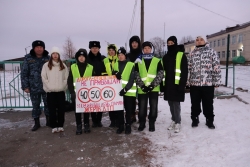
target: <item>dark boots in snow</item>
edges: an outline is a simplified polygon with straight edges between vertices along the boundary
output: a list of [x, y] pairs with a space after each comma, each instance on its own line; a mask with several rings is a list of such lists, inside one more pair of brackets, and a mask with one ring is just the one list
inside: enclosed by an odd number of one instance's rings
[[84, 124], [84, 133], [90, 133], [90, 125], [88, 124]]
[[194, 127], [198, 127], [199, 121], [199, 117], [192, 117], [191, 115], [192, 122], [191, 126]]
[[207, 125], [209, 129], [215, 129], [215, 127], [213, 123], [214, 119], [215, 118], [210, 118], [206, 119], [206, 125]]
[[46, 114], [46, 126], [49, 127], [50, 127], [49, 115], [48, 117]]
[[34, 131], [38, 130], [40, 127], [40, 122], [39, 118], [34, 118], [35, 124], [31, 130]]
[[131, 125], [130, 124], [126, 124], [125, 129], [125, 134], [131, 134]]
[[139, 131], [143, 131], [145, 127], [146, 127], [144, 122], [142, 123], [140, 123], [138, 130]]
[[113, 128], [114, 127], [116, 127], [116, 121], [115, 120], [111, 120], [111, 124], [108, 126]]
[[124, 130], [124, 125], [122, 124], [123, 125], [119, 125], [119, 127], [116, 132], [117, 134], [121, 134]]
[[150, 132], [154, 132], [155, 130], [155, 121], [149, 121], [149, 130]]
[[82, 124], [78, 124], [80, 125], [77, 125], [76, 135], [81, 135], [82, 133]]

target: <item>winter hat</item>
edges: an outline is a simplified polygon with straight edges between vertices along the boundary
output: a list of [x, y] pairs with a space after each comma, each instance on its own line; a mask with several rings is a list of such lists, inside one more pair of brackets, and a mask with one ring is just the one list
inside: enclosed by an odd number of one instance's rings
[[127, 57], [125, 48], [124, 47], [120, 47], [118, 51], [118, 54], [122, 53], [123, 54]]
[[45, 43], [44, 42], [40, 40], [35, 40], [37, 41], [33, 41], [32, 45], [32, 49], [33, 49], [37, 46], [42, 46], [45, 50]]
[[178, 45], [177, 40], [178, 39], [174, 36], [170, 36], [167, 40], [168, 41], [166, 42], [171, 41], [175, 44], [173, 45]]
[[116, 46], [114, 44], [110, 44], [108, 47], [108, 51], [109, 49], [113, 49], [116, 53]]
[[99, 41], [90, 41], [89, 44], [89, 49], [93, 48], [91, 47], [96, 47], [101, 48], [100, 43]]
[[140, 44], [140, 38], [137, 36], [132, 36], [129, 41], [129, 43], [131, 43], [135, 41], [139, 44]]
[[81, 48], [76, 52], [75, 57], [75, 58], [78, 62], [78, 57], [82, 55], [86, 58], [85, 59], [87, 58], [87, 53], [86, 49]]
[[142, 48], [145, 48], [143, 47], [149, 46], [152, 50], [152, 43], [148, 41], [146, 41], [142, 44]]
[[57, 47], [52, 47], [51, 51], [51, 55], [54, 53], [59, 53], [57, 54], [61, 55], [60, 52], [59, 48]]
[[199, 35], [201, 36], [197, 36], [196, 39], [198, 38], [202, 38], [206, 43], [206, 36], [205, 36]]

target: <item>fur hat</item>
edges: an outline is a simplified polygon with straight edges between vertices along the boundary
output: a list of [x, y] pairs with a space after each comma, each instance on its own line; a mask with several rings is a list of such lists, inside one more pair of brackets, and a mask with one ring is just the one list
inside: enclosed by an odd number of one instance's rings
[[57, 47], [52, 47], [51, 51], [51, 55], [54, 53], [59, 53], [57, 54], [61, 55], [60, 52], [59, 48]]
[[118, 54], [120, 54], [120, 53], [125, 55], [127, 58], [126, 53], [126, 51], [124, 47], [120, 47], [118, 51]]
[[206, 43], [206, 36], [205, 36], [199, 35], [201, 36], [197, 36], [196, 39], [198, 38], [202, 38]]
[[152, 43], [148, 41], [144, 41], [146, 42], [142, 43], [142, 48], [147, 47], [145, 46], [149, 46], [152, 50]]
[[178, 39], [174, 36], [170, 36], [167, 40], [168, 41], [166, 42], [171, 41], [175, 44], [173, 45], [178, 45], [177, 40]]
[[37, 41], [33, 41], [32, 46], [32, 48], [33, 50], [36, 46], [40, 46], [44, 48], [45, 50], [45, 43], [44, 42], [40, 40], [35, 40]]
[[101, 48], [100, 43], [99, 41], [90, 41], [89, 44], [89, 49], [93, 48], [91, 47], [96, 47]]
[[82, 55], [86, 58], [85, 59], [87, 58], [87, 53], [86, 49], [81, 48], [76, 52], [75, 57], [75, 58], [78, 62], [78, 57]]

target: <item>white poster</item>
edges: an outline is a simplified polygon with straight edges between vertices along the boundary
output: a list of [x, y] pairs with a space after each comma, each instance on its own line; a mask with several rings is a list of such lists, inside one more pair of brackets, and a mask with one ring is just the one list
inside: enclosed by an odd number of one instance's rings
[[76, 113], [93, 112], [105, 112], [110, 111], [123, 110], [124, 106], [123, 105], [123, 97], [118, 95], [121, 89], [122, 89], [122, 85], [120, 80], [117, 80], [115, 76], [97, 76], [95, 77], [86, 77], [78, 78], [76, 82]]

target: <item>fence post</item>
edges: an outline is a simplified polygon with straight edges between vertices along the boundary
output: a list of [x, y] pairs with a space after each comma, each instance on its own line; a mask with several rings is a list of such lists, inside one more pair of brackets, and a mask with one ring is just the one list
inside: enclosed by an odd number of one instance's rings
[[227, 52], [226, 65], [226, 74], [225, 85], [227, 88], [228, 80], [228, 65], [229, 61], [228, 63], [229, 59], [229, 52], [230, 38], [230, 34], [228, 34], [227, 41]]

